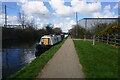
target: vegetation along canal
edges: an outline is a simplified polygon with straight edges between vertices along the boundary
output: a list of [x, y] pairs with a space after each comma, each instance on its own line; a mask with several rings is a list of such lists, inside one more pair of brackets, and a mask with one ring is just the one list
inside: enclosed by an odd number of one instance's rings
[[2, 57], [2, 74], [3, 78], [9, 77], [11, 75], [15, 73], [25, 66], [26, 65], [36, 58], [35, 55], [35, 49], [36, 43], [34, 42], [30, 43], [32, 42], [28, 43], [20, 43], [14, 44], [16, 43], [12, 44], [8, 43], [3, 44]]

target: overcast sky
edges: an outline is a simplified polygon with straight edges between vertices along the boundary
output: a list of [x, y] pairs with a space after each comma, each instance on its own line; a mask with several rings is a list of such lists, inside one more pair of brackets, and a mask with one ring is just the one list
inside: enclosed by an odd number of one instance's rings
[[30, 21], [34, 19], [35, 24], [38, 25], [38, 28], [42, 28], [44, 24], [51, 23], [55, 25], [55, 27], [61, 27], [64, 32], [66, 32], [72, 27], [70, 26], [75, 24], [75, 12], [78, 12], [78, 18], [79, 20], [83, 18], [117, 18], [118, 16], [118, 3], [116, 2], [87, 2], [80, 0], [70, 0], [66, 2], [63, 0], [49, 0], [48, 2], [38, 1], [39, 0], [35, 1], [21, 0], [18, 2], [2, 2], [0, 5], [0, 25], [4, 24], [4, 16], [3, 14], [4, 10], [4, 6], [2, 10], [2, 5], [7, 5], [8, 23], [11, 24], [19, 24], [18, 21], [17, 22], [19, 12], [24, 12], [27, 17], [26, 16], [26, 20]]

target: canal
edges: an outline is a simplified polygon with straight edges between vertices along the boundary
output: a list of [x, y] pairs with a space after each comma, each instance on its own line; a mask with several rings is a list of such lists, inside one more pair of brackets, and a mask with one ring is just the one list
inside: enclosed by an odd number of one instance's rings
[[3, 45], [2, 54], [2, 77], [4, 78], [8, 77], [13, 74], [20, 70], [26, 65], [36, 58], [35, 55], [35, 49], [36, 43], [34, 42], [31, 43], [32, 42], [27, 43], [20, 43], [14, 44], [16, 43], [12, 44], [7, 43]]

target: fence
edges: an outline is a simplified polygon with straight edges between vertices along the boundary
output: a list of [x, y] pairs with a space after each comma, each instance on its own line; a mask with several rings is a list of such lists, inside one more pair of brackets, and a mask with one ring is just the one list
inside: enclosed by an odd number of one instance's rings
[[95, 38], [96, 41], [100, 42], [104, 42], [108, 44], [112, 44], [115, 45], [120, 46], [120, 35], [105, 35], [107, 36], [103, 35], [96, 35]]

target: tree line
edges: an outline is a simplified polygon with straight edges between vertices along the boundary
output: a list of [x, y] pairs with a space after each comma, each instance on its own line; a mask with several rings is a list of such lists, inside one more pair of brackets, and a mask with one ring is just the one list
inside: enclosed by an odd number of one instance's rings
[[91, 26], [93, 27], [85, 28], [80, 25], [75, 25], [72, 27], [73, 28], [69, 30], [69, 34], [70, 34], [72, 38], [78, 38], [85, 39], [83, 38], [92, 39], [94, 35], [109, 35], [107, 34], [112, 35], [110, 34], [115, 35], [116, 34], [120, 35], [120, 31], [119, 33], [120, 29], [120, 24], [117, 23], [119, 22], [114, 22], [109, 24], [105, 23], [99, 23], [95, 25]]
[[36, 29], [32, 24], [30, 27], [30, 25], [24, 28], [20, 27], [12, 28], [2, 27], [2, 39], [3, 43], [6, 42], [12, 42], [10, 41], [15, 42], [22, 42], [35, 41], [40, 39], [41, 37], [42, 36], [48, 34], [58, 34], [62, 33], [62, 32], [61, 28], [57, 27], [58, 28], [54, 28], [54, 26], [50, 24], [45, 24], [47, 25], [44, 25], [42, 29]]

